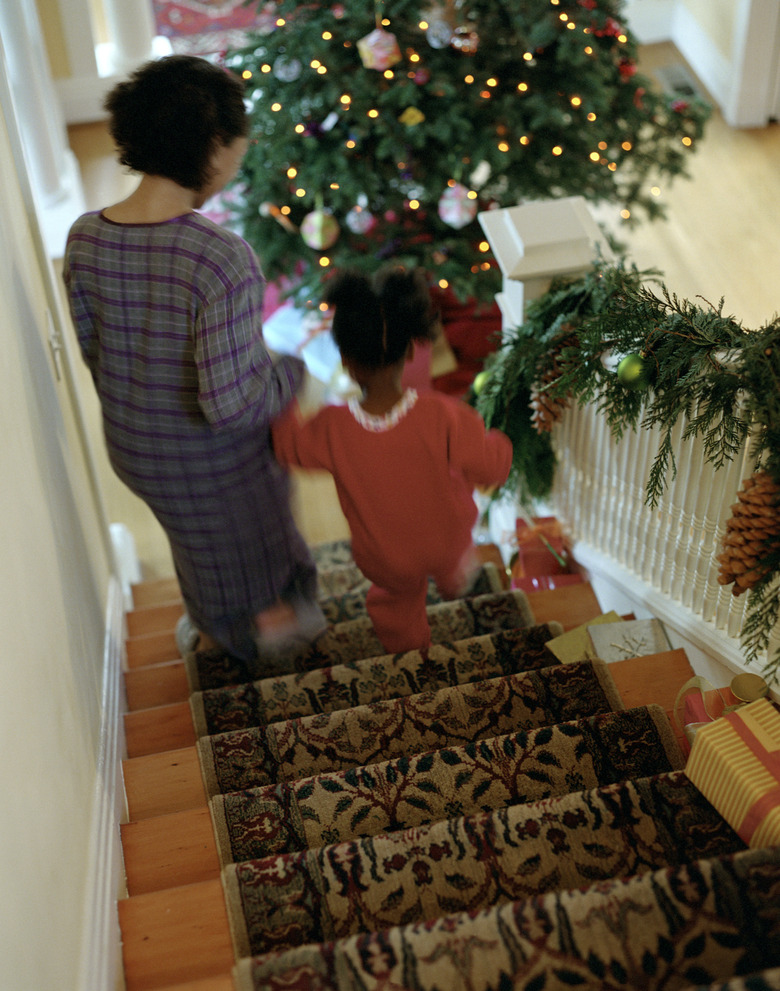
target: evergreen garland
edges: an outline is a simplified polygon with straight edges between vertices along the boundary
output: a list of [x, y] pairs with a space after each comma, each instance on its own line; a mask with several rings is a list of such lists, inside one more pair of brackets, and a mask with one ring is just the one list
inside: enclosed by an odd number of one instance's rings
[[[593, 403], [606, 420], [614, 437], [619, 440], [627, 430], [660, 428], [660, 441], [646, 485], [646, 503], [654, 508], [676, 470], [671, 433], [682, 416], [686, 424], [681, 439], [701, 438], [705, 459], [716, 469], [741, 454], [747, 440], [753, 465], [780, 485], [780, 318], [776, 317], [757, 330], [745, 329], [719, 305], [690, 302], [669, 292], [656, 271], [638, 271], [635, 267], [595, 265], [579, 279], [555, 280], [546, 294], [528, 304], [525, 323], [510, 333], [487, 367], [490, 377], [473, 401], [488, 425], [505, 430], [515, 445], [515, 463], [509, 485], [521, 492], [521, 501], [550, 494], [555, 463], [548, 437], [537, 437], [535, 450], [544, 450], [543, 458], [516, 450], [529, 443], [534, 432], [529, 409], [518, 415], [532, 387], [555, 362], [559, 375], [545, 387], [551, 395], [583, 405]], [[748, 664], [767, 648], [769, 636], [780, 617], [780, 552], [775, 541], [767, 540], [757, 568], [763, 575], [748, 592], [748, 611], [742, 633]], [[614, 371], [617, 358], [631, 355], [639, 372], [633, 388]], [[774, 676], [780, 671], [780, 652], [768, 662], [767, 674]], [[561, 349], [558, 345], [567, 337], [570, 343]]]

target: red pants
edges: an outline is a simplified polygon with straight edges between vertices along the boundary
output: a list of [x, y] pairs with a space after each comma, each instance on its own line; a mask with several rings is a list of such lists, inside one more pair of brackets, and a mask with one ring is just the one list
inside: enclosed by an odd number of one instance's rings
[[[367, 610], [379, 639], [388, 653], [396, 653], [427, 648], [431, 642], [431, 634], [426, 608], [428, 580], [427, 576], [419, 580], [406, 582], [403, 587], [390, 590], [371, 584], [366, 599]], [[463, 593], [463, 587], [469, 573], [477, 563], [470, 547], [466, 554], [451, 572], [432, 576], [439, 591], [445, 599], [455, 598]]]

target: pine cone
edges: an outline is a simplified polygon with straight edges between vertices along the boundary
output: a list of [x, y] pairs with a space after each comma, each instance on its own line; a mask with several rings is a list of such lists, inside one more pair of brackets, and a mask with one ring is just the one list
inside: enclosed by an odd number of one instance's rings
[[757, 472], [743, 482], [742, 488], [738, 494], [738, 502], [731, 507], [732, 515], [727, 524], [722, 553], [716, 558], [720, 563], [718, 582], [723, 585], [733, 583], [732, 593], [736, 596], [751, 588], [766, 575], [770, 568], [761, 561], [770, 553], [780, 549], [780, 488], [766, 472]]
[[[570, 406], [570, 397], [552, 397], [549, 392], [549, 386], [557, 380], [561, 373], [560, 365], [558, 359], [563, 349], [579, 344], [576, 335], [569, 335], [556, 343], [546, 357], [548, 365], [538, 382], [533, 384], [530, 390], [531, 396], [529, 405], [532, 411], [531, 419], [537, 433], [550, 432], [563, 413]], [[565, 329], [571, 329], [569, 324]]]

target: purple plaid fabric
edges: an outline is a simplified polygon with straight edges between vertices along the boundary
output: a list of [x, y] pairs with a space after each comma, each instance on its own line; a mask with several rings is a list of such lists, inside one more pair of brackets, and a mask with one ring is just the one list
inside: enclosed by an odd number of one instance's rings
[[68, 239], [63, 273], [78, 341], [99, 393], [109, 459], [118, 476], [149, 505], [167, 533], [186, 606], [196, 625], [242, 655], [254, 649], [246, 643], [249, 616], [297, 590], [307, 598], [315, 597], [315, 567], [290, 513], [288, 476], [272, 457], [269, 424], [287, 405], [302, 382], [303, 364], [295, 357], [281, 357], [275, 364], [263, 343], [261, 329], [263, 278], [253, 251], [241, 238], [195, 212], [158, 224], [115, 224], [91, 212], [76, 220]]

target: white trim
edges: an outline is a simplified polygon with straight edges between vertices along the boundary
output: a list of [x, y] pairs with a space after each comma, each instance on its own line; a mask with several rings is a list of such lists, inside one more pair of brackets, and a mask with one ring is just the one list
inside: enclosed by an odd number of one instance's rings
[[684, 6], [677, 3], [671, 25], [671, 39], [688, 64], [706, 88], [710, 96], [722, 110], [730, 101], [731, 91], [734, 85], [732, 64], [718, 49], [699, 23]]
[[625, 0], [624, 7], [624, 16], [630, 30], [636, 37], [640, 44], [652, 44], [670, 40], [670, 27], [676, 0]]
[[78, 991], [108, 991], [122, 985], [121, 939], [116, 901], [126, 893], [119, 824], [127, 818], [121, 774], [121, 761], [124, 750], [122, 712], [122, 653], [125, 636], [125, 616], [124, 601], [120, 583], [112, 575], [108, 587], [103, 666], [102, 717], [94, 803], [88, 855], [88, 872], [85, 883], [82, 942]]
[[[613, 559], [584, 542], [576, 542], [572, 549], [572, 557], [586, 572], [601, 607], [605, 612], [613, 609], [622, 614], [633, 611], [640, 618], [657, 617], [664, 625], [674, 648], [684, 647], [695, 672], [719, 686], [727, 685], [736, 673], [762, 673], [757, 665], [747, 666], [744, 660], [744, 653], [738, 640], [697, 616], [689, 609], [648, 585]], [[778, 699], [780, 686], [774, 685], [772, 696]]]

